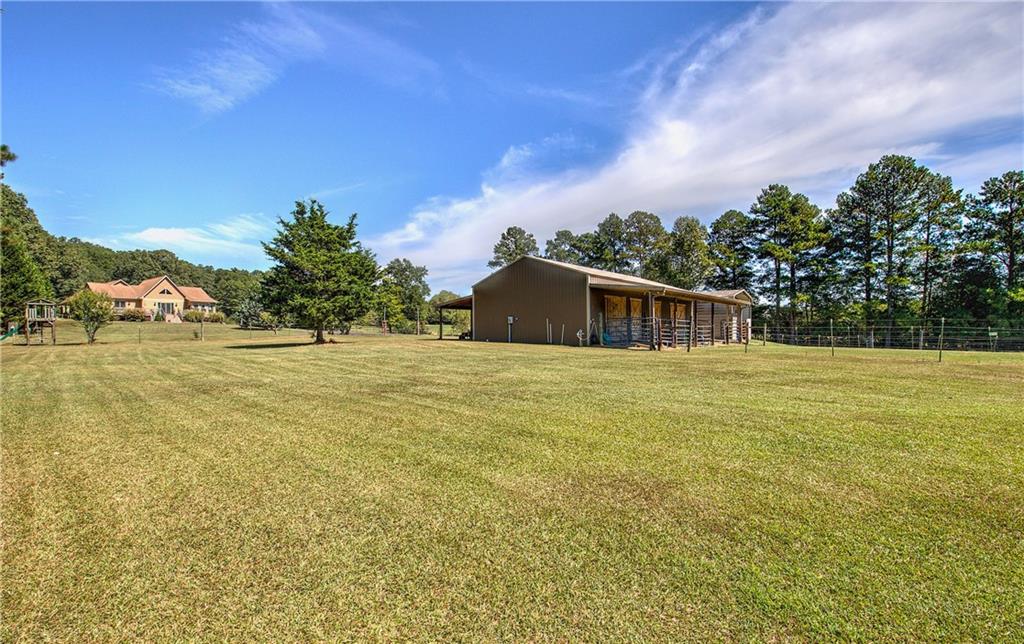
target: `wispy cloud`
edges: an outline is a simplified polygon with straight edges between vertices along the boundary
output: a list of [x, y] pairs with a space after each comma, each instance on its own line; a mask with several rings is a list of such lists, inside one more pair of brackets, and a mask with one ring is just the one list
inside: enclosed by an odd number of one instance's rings
[[[610, 161], [597, 168], [577, 168], [535, 177], [529, 181], [492, 181], [487, 173], [479, 194], [469, 197], [435, 197], [416, 209], [404, 224], [370, 242], [383, 258], [402, 255], [429, 266], [439, 286], [462, 288], [480, 274], [495, 239], [507, 225], [522, 225], [542, 239], [558, 228], [588, 229], [610, 211], [652, 210], [668, 218], [684, 212], [708, 216], [730, 206], [746, 207], [765, 184], [780, 181], [813, 195], [835, 195], [866, 165], [888, 152], [910, 152], [926, 159], [948, 153], [943, 142], [953, 133], [992, 119], [1022, 117], [1022, 12], [1013, 4], [856, 4], [795, 5], [752, 11], [745, 20], [706, 37], [699, 45], [688, 43], [644, 62], [631, 72], [650, 74], [622, 146]], [[1008, 154], [973, 152], [972, 169], [977, 172], [1001, 173]]]
[[349, 192], [366, 186], [367, 182], [363, 181], [359, 181], [319, 190], [318, 190], [307, 195], [307, 199], [315, 199], [322, 200], [328, 197]]
[[262, 20], [247, 20], [231, 26], [221, 41], [208, 49], [194, 53], [188, 65], [158, 70], [152, 85], [158, 91], [193, 104], [205, 113], [212, 114], [227, 111], [265, 90], [278, 80], [290, 66], [303, 62], [316, 61], [333, 64], [391, 86], [438, 94], [440, 70], [432, 60], [379, 33], [326, 12], [285, 3], [264, 5]]
[[535, 178], [539, 173], [565, 159], [570, 155], [591, 151], [594, 146], [588, 142], [581, 140], [572, 133], [558, 133], [545, 137], [538, 141], [509, 146], [497, 164], [484, 174], [486, 183], [508, 184]]
[[263, 253], [259, 241], [269, 239], [274, 230], [272, 221], [264, 215], [241, 214], [226, 220], [199, 227], [149, 227], [141, 230], [126, 232], [110, 238], [88, 240], [118, 249], [166, 249], [182, 254], [195, 261], [221, 263], [234, 261], [242, 265], [250, 266], [262, 263]]

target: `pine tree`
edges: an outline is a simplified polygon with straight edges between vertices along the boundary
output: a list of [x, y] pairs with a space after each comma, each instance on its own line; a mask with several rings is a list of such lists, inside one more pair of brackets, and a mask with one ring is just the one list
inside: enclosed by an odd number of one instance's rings
[[568, 263], [580, 264], [582, 259], [577, 237], [569, 230], [562, 229], [555, 232], [554, 238], [546, 241], [544, 254], [545, 258]]
[[1002, 265], [1005, 276], [1005, 289], [1011, 300], [1024, 300], [1024, 293], [1017, 293], [1022, 288], [1019, 262], [1024, 253], [1024, 171], [1010, 171], [999, 177], [990, 178], [984, 182], [979, 197], [973, 200], [969, 214], [970, 220], [970, 233], [974, 242], [985, 252], [991, 253]]
[[727, 210], [711, 224], [709, 235], [709, 254], [715, 270], [710, 281], [716, 289], [745, 289], [752, 292], [753, 270], [752, 226], [750, 218], [739, 210]]
[[694, 217], [681, 216], [675, 220], [665, 252], [659, 255], [655, 275], [656, 279], [684, 289], [697, 289], [703, 286], [711, 273], [712, 267], [707, 244], [707, 229]]
[[629, 273], [648, 279], [652, 279], [656, 277], [657, 270], [656, 265], [660, 255], [666, 252], [669, 241], [669, 236], [660, 219], [652, 213], [641, 211], [634, 211], [624, 220], [623, 231], [623, 246], [625, 259]]
[[508, 265], [524, 256], [536, 256], [540, 253], [534, 235], [517, 226], [513, 226], [506, 229], [494, 247], [492, 260], [487, 263], [490, 268], [499, 268]]
[[761, 290], [767, 293], [774, 299], [774, 312], [775, 324], [782, 321], [782, 300], [784, 292], [782, 269], [787, 259], [787, 228], [792, 206], [792, 193], [788, 187], [780, 184], [773, 184], [762, 190], [750, 209], [755, 239], [755, 247], [757, 256], [766, 262], [766, 270], [762, 272], [761, 281], [765, 285]]
[[960, 191], [953, 189], [951, 178], [936, 174], [931, 174], [923, 191], [923, 213], [917, 233], [917, 265], [915, 270], [920, 291], [920, 317], [927, 319], [931, 317], [935, 286], [948, 274], [953, 249], [963, 212], [963, 202]]

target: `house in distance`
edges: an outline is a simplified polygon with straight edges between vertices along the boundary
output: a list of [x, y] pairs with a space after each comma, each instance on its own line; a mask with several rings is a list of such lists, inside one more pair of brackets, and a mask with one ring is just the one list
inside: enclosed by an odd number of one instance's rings
[[683, 348], [750, 341], [752, 297], [744, 290], [716, 291], [693, 291], [633, 276], [526, 255], [473, 285], [471, 295], [444, 303], [438, 308], [471, 310], [471, 338], [480, 341], [565, 344], [570, 345], [635, 346]]
[[115, 314], [123, 313], [126, 308], [138, 308], [144, 310], [149, 318], [154, 318], [158, 312], [168, 321], [179, 321], [182, 312], [193, 309], [211, 312], [216, 311], [217, 300], [208, 295], [203, 288], [192, 286], [178, 286], [167, 275], [149, 278], [136, 285], [132, 285], [121, 279], [101, 283], [97, 282], [87, 282], [87, 288], [93, 292], [108, 295], [113, 302]]

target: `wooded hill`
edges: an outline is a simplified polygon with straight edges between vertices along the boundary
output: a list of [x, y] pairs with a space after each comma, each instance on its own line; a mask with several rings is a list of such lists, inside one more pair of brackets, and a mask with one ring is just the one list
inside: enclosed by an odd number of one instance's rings
[[179, 284], [202, 287], [212, 296], [221, 302], [222, 308], [230, 315], [239, 302], [258, 288], [261, 272], [231, 268], [226, 269], [192, 263], [181, 259], [168, 250], [134, 250], [118, 251], [79, 239], [54, 236], [44, 229], [35, 213], [29, 206], [25, 196], [2, 183], [2, 225], [4, 233], [22, 237], [29, 253], [43, 274], [43, 279], [48, 283], [50, 296], [62, 299], [83, 288], [87, 281], [103, 282], [119, 278], [134, 284], [157, 275], [166, 275]]

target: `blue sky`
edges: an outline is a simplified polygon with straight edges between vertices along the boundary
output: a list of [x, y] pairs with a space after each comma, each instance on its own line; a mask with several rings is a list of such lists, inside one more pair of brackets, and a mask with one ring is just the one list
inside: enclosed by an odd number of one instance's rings
[[384, 260], [401, 255], [428, 266], [433, 287], [462, 290], [485, 273], [491, 247], [505, 226], [522, 225], [543, 241], [558, 227], [586, 231], [608, 213], [647, 209], [670, 221], [685, 213], [709, 222], [728, 207], [746, 209], [764, 184], [784, 181], [826, 208], [866, 164], [889, 152], [911, 153], [971, 191], [985, 178], [1022, 165], [1022, 4], [483, 4], [5, 3], [2, 18], [2, 137], [21, 157], [6, 170], [11, 186], [25, 193], [45, 226], [56, 234], [86, 238], [117, 248], [169, 248], [190, 261], [258, 269], [267, 265], [258, 245], [297, 198], [317, 196], [339, 221], [358, 211], [361, 236]]

